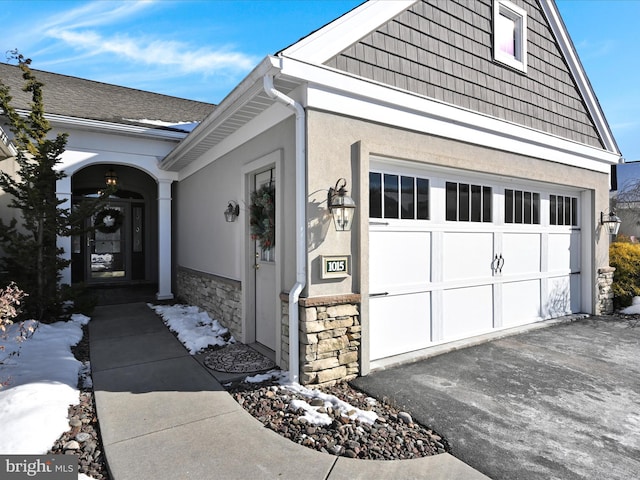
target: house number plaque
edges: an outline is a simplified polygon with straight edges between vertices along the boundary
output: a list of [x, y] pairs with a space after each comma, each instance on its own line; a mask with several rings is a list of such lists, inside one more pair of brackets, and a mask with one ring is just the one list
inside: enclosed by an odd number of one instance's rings
[[344, 256], [321, 256], [322, 268], [322, 279], [341, 278], [348, 277], [350, 274], [350, 261], [351, 257], [348, 255]]

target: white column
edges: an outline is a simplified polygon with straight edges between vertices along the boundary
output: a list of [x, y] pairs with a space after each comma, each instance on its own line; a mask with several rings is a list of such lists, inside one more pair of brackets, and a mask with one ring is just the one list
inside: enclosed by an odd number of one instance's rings
[[173, 299], [173, 294], [171, 290], [172, 276], [172, 252], [171, 209], [171, 188], [172, 180], [168, 179], [158, 179], [158, 291], [155, 297], [159, 300]]
[[[56, 182], [56, 194], [59, 199], [63, 201], [58, 208], [71, 209], [71, 200], [72, 196], [71, 187], [71, 177], [68, 176], [61, 179]], [[63, 249], [62, 257], [66, 260], [71, 260], [71, 236], [57, 236], [57, 247]], [[71, 285], [71, 266], [70, 264], [61, 271], [60, 284], [66, 284]]]

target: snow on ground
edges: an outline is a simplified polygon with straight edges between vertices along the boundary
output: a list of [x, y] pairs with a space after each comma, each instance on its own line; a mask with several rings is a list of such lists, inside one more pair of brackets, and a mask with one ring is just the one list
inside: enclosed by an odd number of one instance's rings
[[[82, 339], [82, 326], [89, 321], [88, 317], [81, 315], [73, 315], [70, 321], [50, 324], [43, 324], [33, 321], [28, 323], [36, 327], [33, 335], [21, 342], [15, 342], [19, 325], [14, 323], [7, 330], [7, 337], [0, 339], [0, 344], [6, 348], [0, 352], [0, 359], [5, 359], [0, 366], [0, 379], [9, 383], [0, 389], [0, 423], [2, 430], [0, 437], [0, 454], [28, 454], [39, 455], [44, 454], [50, 449], [61, 434], [69, 429], [67, 416], [69, 406], [79, 403], [78, 375], [81, 364], [72, 354], [70, 348]], [[9, 356], [13, 352], [20, 353]]]
[[[327, 408], [331, 407], [334, 411], [340, 411], [341, 415], [363, 423], [374, 424], [378, 417], [376, 413], [372, 411], [367, 411], [354, 407], [348, 403], [341, 400], [333, 395], [327, 394], [316, 389], [311, 389], [289, 380], [288, 372], [284, 372], [277, 370], [273, 370], [264, 374], [247, 377], [243, 380], [248, 383], [259, 383], [273, 378], [279, 383], [282, 388], [298, 394], [312, 401], [315, 399], [323, 402], [322, 405], [312, 406], [308, 401], [300, 400], [293, 400], [290, 405], [291, 410], [303, 409], [304, 413], [301, 418], [305, 418], [308, 423], [320, 425], [328, 425], [332, 423], [331, 417], [325, 413], [318, 412], [318, 409], [322, 407]], [[368, 399], [369, 402], [375, 402], [375, 399]]]
[[621, 310], [620, 312], [623, 314], [633, 315], [636, 314], [640, 314], [640, 297], [634, 297], [632, 300], [632, 305]]
[[[0, 344], [6, 348], [0, 352], [0, 382], [8, 381], [8, 385], [0, 388], [0, 423], [2, 430], [0, 437], [0, 454], [44, 454], [50, 449], [61, 434], [68, 430], [68, 407], [79, 402], [78, 378], [79, 374], [85, 385], [91, 386], [90, 365], [83, 364], [74, 358], [70, 348], [82, 339], [82, 326], [88, 323], [90, 319], [84, 315], [74, 314], [69, 321], [46, 324], [30, 321], [35, 328], [33, 335], [19, 343], [15, 341], [19, 325], [15, 324], [8, 328], [6, 338], [0, 338]], [[149, 304], [163, 319], [166, 325], [175, 332], [187, 349], [194, 354], [209, 346], [222, 346], [235, 341], [226, 328], [196, 307], [183, 305], [157, 306]], [[377, 417], [375, 413], [358, 409], [334, 396], [290, 382], [288, 372], [274, 370], [265, 374], [248, 377], [244, 381], [258, 383], [274, 377], [282, 387], [310, 399], [321, 399], [325, 408], [339, 409], [343, 415], [368, 423], [374, 423]], [[320, 424], [326, 423], [326, 415], [316, 411], [320, 406], [312, 406], [307, 402], [297, 399], [290, 408], [302, 408], [307, 421]], [[79, 474], [79, 480], [91, 479], [85, 475]], [[20, 355], [9, 355], [18, 351]]]
[[[156, 305], [148, 304], [148, 306], [161, 316], [164, 322], [171, 331], [175, 332], [178, 338], [192, 355], [196, 354], [210, 346], [223, 346], [230, 343], [235, 343], [235, 339], [230, 335], [228, 329], [223, 327], [217, 320], [212, 320], [207, 313], [194, 306], [180, 305]], [[229, 341], [224, 339], [229, 337]]]
[[[220, 325], [217, 320], [212, 320], [207, 313], [194, 306], [178, 305], [166, 306], [149, 304], [147, 305], [158, 313], [169, 328], [176, 333], [179, 339], [192, 354], [196, 354], [210, 345], [219, 346], [235, 342], [232, 336], [229, 341], [225, 341], [223, 337], [228, 334], [228, 330]], [[332, 395], [326, 394], [318, 390], [310, 389], [290, 381], [287, 371], [274, 370], [263, 374], [247, 377], [244, 381], [250, 383], [259, 383], [274, 378], [284, 388], [311, 400], [321, 399], [325, 408], [331, 407], [335, 410], [339, 410], [341, 414], [365, 423], [372, 424], [376, 421], [377, 415], [372, 411], [364, 411], [352, 406]], [[326, 413], [316, 412], [321, 406], [313, 406], [302, 400], [295, 400], [290, 407], [295, 410], [300, 408], [305, 412], [303, 416], [309, 423], [322, 424], [330, 424], [332, 420]]]

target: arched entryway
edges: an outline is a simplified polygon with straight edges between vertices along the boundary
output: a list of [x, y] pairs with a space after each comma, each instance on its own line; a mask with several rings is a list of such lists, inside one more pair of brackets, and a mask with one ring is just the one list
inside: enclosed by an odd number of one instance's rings
[[117, 189], [99, 209], [94, 215], [86, 219], [86, 227], [96, 227], [71, 238], [71, 280], [73, 284], [104, 285], [158, 284], [158, 208], [157, 204], [158, 186], [155, 180], [145, 172], [130, 166], [98, 164], [86, 167], [76, 172], [71, 178], [72, 204], [77, 205], [82, 202], [94, 200], [104, 188], [109, 176], [111, 180], [117, 182]]

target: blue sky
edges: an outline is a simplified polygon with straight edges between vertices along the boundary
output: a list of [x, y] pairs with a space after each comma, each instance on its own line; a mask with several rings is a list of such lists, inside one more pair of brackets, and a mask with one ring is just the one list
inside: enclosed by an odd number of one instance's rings
[[[261, 59], [280, 50], [360, 4], [361, 0], [131, 0], [124, 1], [28, 0], [0, 0], [1, 52], [16, 48], [33, 60], [33, 68], [213, 103], [219, 103]], [[640, 38], [637, 33], [637, 20], [640, 16], [640, 0], [557, 0], [557, 4], [624, 157], [628, 160], [640, 160], [640, 91], [638, 87]]]

